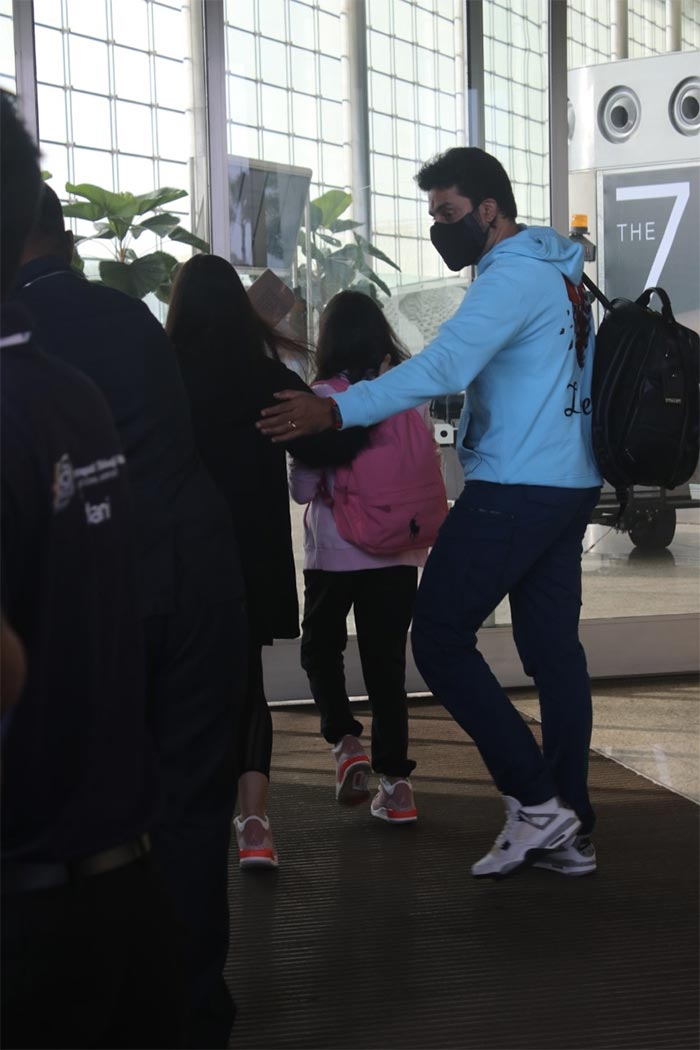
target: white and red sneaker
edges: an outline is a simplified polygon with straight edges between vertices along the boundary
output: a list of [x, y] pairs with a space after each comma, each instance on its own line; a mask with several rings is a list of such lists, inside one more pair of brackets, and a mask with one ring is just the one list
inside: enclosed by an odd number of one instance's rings
[[367, 800], [369, 796], [368, 780], [371, 769], [370, 761], [357, 737], [347, 733], [331, 750], [336, 763], [336, 786], [335, 790], [337, 802], [342, 805], [354, 806]]
[[379, 783], [379, 790], [372, 801], [370, 809], [371, 815], [378, 818], [394, 824], [410, 823], [417, 821], [417, 813], [411, 783], [406, 779], [398, 779], [392, 782], [381, 776]]
[[239, 868], [278, 868], [278, 859], [272, 837], [268, 816], [262, 818], [256, 815], [251, 815], [243, 820], [239, 817], [235, 818], [234, 822], [237, 838], [239, 854]]

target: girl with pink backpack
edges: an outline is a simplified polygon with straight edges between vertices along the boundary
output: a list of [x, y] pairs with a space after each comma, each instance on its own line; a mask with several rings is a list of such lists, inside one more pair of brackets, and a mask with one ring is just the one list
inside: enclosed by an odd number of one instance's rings
[[[408, 756], [408, 717], [405, 687], [405, 650], [417, 585], [418, 568], [423, 566], [447, 510], [439, 457], [427, 412], [419, 408], [406, 411], [372, 428], [369, 445], [346, 467], [316, 471], [290, 459], [290, 491], [295, 502], [308, 505], [304, 516], [305, 598], [300, 658], [321, 716], [321, 733], [331, 746], [336, 768], [335, 791], [338, 803], [353, 806], [369, 799], [369, 770], [379, 774], [379, 786], [369, 808], [372, 815], [393, 824], [412, 823], [418, 818], [409, 776], [416, 765]], [[356, 382], [376, 377], [409, 357], [378, 306], [367, 294], [344, 290], [331, 300], [322, 314], [317, 351], [317, 377], [313, 387], [318, 396], [330, 396]], [[347, 617], [353, 608], [362, 669], [372, 713], [371, 762], [360, 739], [363, 727], [352, 713], [345, 682], [343, 654], [347, 644]]]

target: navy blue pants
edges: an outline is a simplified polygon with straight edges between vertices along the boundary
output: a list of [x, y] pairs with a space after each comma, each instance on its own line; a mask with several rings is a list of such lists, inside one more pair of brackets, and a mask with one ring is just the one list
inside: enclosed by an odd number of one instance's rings
[[[425, 567], [415, 604], [412, 641], [416, 664], [430, 689], [474, 741], [500, 792], [514, 797], [526, 805], [536, 805], [557, 794], [578, 812], [584, 834], [591, 831], [595, 820], [587, 789], [588, 759], [592, 719], [590, 687], [585, 656], [578, 634], [581, 600], [581, 547], [583, 536], [599, 494], [599, 488], [576, 489], [469, 482], [449, 515]], [[513, 635], [525, 672], [534, 679], [540, 698], [543, 750], [504, 692], [477, 647], [477, 630], [507, 594], [510, 600]]]

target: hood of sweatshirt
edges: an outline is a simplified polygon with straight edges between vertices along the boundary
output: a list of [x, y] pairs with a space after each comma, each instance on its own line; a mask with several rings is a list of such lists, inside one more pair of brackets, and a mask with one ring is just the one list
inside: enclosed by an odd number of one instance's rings
[[583, 247], [558, 233], [550, 227], [527, 226], [521, 225], [517, 234], [500, 242], [483, 257], [476, 270], [480, 276], [498, 259], [505, 255], [525, 257], [552, 263], [566, 277], [576, 285], [580, 282], [583, 270]]

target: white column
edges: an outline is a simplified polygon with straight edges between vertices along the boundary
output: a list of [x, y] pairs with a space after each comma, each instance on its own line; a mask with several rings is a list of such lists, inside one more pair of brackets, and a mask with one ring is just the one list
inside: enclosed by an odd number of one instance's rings
[[14, 40], [16, 88], [19, 109], [25, 125], [35, 142], [39, 143], [38, 103], [36, 81], [36, 66], [34, 32], [34, 0], [13, 0], [12, 11]]
[[365, 0], [343, 0], [341, 13], [343, 88], [344, 145], [346, 160], [347, 180], [352, 197], [352, 214], [354, 221], [362, 224], [358, 231], [369, 240], [371, 236], [371, 189], [369, 135], [369, 101], [367, 65], [367, 32]]
[[668, 52], [680, 51], [682, 47], [681, 20], [681, 11], [682, 9], [681, 0], [666, 0], [666, 48]]
[[628, 0], [611, 0], [611, 10], [610, 14], [611, 28], [611, 60], [620, 60], [628, 58], [629, 48], [628, 19]]

